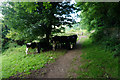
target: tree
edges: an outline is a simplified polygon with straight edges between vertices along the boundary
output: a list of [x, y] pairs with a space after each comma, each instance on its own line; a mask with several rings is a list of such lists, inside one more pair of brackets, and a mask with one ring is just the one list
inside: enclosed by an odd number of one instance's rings
[[120, 12], [119, 7], [120, 9], [120, 3], [100, 3], [96, 2], [92, 3], [85, 2], [87, 3], [79, 3], [78, 1], [77, 6], [80, 8], [81, 12], [80, 16], [81, 18], [80, 24], [84, 27], [86, 27], [89, 31], [94, 30], [96, 31], [91, 35], [91, 39], [92, 38], [94, 42], [99, 42], [110, 48], [111, 50], [117, 53], [120, 53], [120, 43], [119, 45], [120, 41], [120, 15], [119, 17]]
[[118, 17], [120, 11], [117, 9], [120, 7], [120, 3], [100, 3], [96, 2], [92, 3], [85, 2], [87, 3], [77, 3], [77, 6], [79, 6], [81, 10], [81, 14], [80, 17], [82, 18], [81, 23], [82, 24], [88, 26], [87, 28], [90, 30], [95, 29], [99, 29], [105, 27], [117, 27], [118, 25], [116, 26], [115, 24], [117, 23], [118, 24], [120, 17]]
[[[59, 28], [59, 30], [57, 30], [55, 26], [60, 27], [60, 25], [70, 25], [75, 22], [73, 19], [69, 19], [68, 17], [70, 17], [70, 13], [72, 13], [76, 8], [72, 7], [74, 6], [66, 2], [62, 3], [43, 2], [42, 2], [6, 2], [8, 3], [4, 3], [2, 9], [2, 14], [4, 15], [4, 19], [3, 23], [9, 27], [10, 27], [10, 32], [7, 36], [16, 40], [27, 40], [28, 42], [31, 41], [42, 38], [46, 36], [47, 42], [49, 39], [49, 37], [53, 34], [51, 33], [60, 32], [60, 28], [61, 29], [65, 29], [63, 27]], [[62, 16], [63, 15], [65, 16]], [[14, 36], [11, 36], [12, 35]]]

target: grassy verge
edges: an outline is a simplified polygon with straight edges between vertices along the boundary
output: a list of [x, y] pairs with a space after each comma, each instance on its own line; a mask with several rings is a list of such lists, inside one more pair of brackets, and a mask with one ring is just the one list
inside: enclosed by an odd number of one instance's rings
[[25, 50], [26, 46], [20, 46], [15, 48], [10, 48], [6, 51], [4, 52], [2, 56], [0, 56], [0, 59], [2, 59], [2, 78], [9, 78], [9, 77], [14, 75], [18, 73], [30, 74], [30, 72], [28, 71], [32, 70], [36, 70], [41, 68], [44, 67], [45, 64], [48, 63], [53, 62], [56, 60], [54, 59], [61, 55], [65, 55], [63, 54], [66, 53], [66, 50], [57, 51], [53, 51], [43, 52], [39, 54], [30, 54], [26, 55], [25, 52]]
[[78, 78], [85, 78], [83, 77], [90, 78], [117, 78], [118, 76], [118, 58], [114, 58], [113, 55], [114, 54], [108, 51], [106, 52], [104, 48], [101, 47], [103, 46], [96, 44], [92, 44], [90, 40], [88, 39], [86, 39], [82, 45], [82, 56], [81, 54], [82, 60], [81, 59], [82, 65], [79, 66], [79, 71], [77, 71], [75, 72], [79, 75]]

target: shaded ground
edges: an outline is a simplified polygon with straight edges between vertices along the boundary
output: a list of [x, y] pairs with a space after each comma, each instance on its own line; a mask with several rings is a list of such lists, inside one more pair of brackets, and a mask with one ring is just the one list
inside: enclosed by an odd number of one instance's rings
[[77, 70], [79, 65], [81, 64], [80, 61], [81, 56], [80, 58], [81, 52], [81, 46], [80, 41], [81, 37], [85, 37], [86, 36], [82, 36], [78, 37], [80, 38], [76, 45], [76, 48], [72, 50], [70, 50], [64, 55], [59, 57], [55, 62], [50, 64], [46, 64], [44, 68], [42, 68], [39, 70], [34, 70], [30, 72], [32, 73], [28, 75], [24, 75], [25, 78], [68, 78], [73, 77], [71, 78], [76, 78], [77, 75], [73, 72], [73, 70]]

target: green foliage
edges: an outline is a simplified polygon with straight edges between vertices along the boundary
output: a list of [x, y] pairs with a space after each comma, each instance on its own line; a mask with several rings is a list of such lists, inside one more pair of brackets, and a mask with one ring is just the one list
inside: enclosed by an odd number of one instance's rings
[[[2, 39], [2, 52], [3, 52], [7, 49], [12, 47], [13, 48], [19, 46], [15, 41], [11, 40], [13, 38], [9, 39], [8, 38], [7, 36], [6, 36], [8, 32], [6, 28], [5, 30], [3, 27], [3, 29], [2, 33], [3, 31], [2, 36], [3, 34]], [[5, 34], [5, 32], [6, 32], [6, 33]], [[15, 36], [15, 35], [14, 34], [14, 36]]]
[[119, 45], [120, 41], [120, 40], [114, 38], [111, 38], [107, 39], [103, 39], [105, 40], [101, 43], [106, 46], [103, 46], [107, 49], [105, 50], [108, 50], [112, 52], [114, 52], [114, 57], [119, 56], [120, 56], [120, 43]]
[[2, 47], [2, 53], [3, 55], [4, 51], [8, 49], [9, 48], [14, 48], [18, 46], [20, 46], [16, 43], [11, 41], [9, 41], [3, 46]]
[[18, 44], [13, 42], [11, 44], [10, 42], [7, 46], [10, 48], [13, 48], [18, 46]]
[[87, 3], [82, 3], [78, 2], [77, 5], [78, 6], [80, 7], [81, 11], [80, 18], [81, 16], [81, 25], [86, 26], [88, 30], [96, 29], [98, 29], [96, 30], [101, 29], [105, 27], [111, 27], [115, 26], [113, 27], [118, 27], [119, 24], [118, 23], [120, 19], [119, 15], [119, 11], [120, 5], [119, 3], [96, 3], [98, 2], [91, 3], [85, 2]]
[[83, 64], [78, 67], [80, 68], [79, 71], [76, 71], [78, 74], [79, 75], [78, 78], [84, 78], [82, 77], [93, 78], [100, 78], [98, 77], [107, 78], [116, 78], [120, 77], [118, 75], [118, 66], [119, 68], [118, 62], [118, 58], [115, 58], [113, 57], [114, 53], [112, 53], [109, 51], [106, 52], [102, 45], [94, 44], [90, 43], [93, 42], [89, 39], [85, 40], [82, 46], [82, 52], [83, 54], [81, 55], [82, 59], [83, 60], [81, 60]]
[[119, 34], [120, 28], [120, 18], [119, 14], [120, 12], [119, 7], [120, 9], [120, 3], [103, 3], [105, 2], [101, 3], [95, 2], [91, 3], [85, 2], [87, 3], [82, 3], [78, 2], [77, 5], [79, 8], [80, 6], [81, 13], [80, 15], [81, 19], [80, 24], [84, 27], [88, 29], [89, 31], [94, 30], [96, 31], [93, 33], [92, 33], [91, 37], [94, 43], [96, 42], [97, 43], [104, 44], [102, 45], [107, 47], [106, 48], [110, 49], [110, 50], [115, 52], [115, 54], [120, 55], [119, 52], [120, 46], [118, 45], [120, 42], [120, 32]]
[[[12, 28], [8, 31], [10, 32], [6, 35], [7, 38], [16, 40], [20, 40], [21, 38], [21, 34], [16, 31], [16, 30]], [[18, 35], [19, 35], [19, 36], [18, 37]]]
[[[10, 31], [7, 36], [9, 38], [13, 38], [15, 40], [27, 40], [29, 43], [30, 39], [31, 41], [36, 40], [40, 40], [40, 36], [41, 37], [47, 36], [46, 37], [48, 40], [52, 32], [56, 32], [55, 30], [56, 30], [55, 26], [60, 27], [60, 25], [70, 25], [71, 23], [65, 21], [65, 20], [73, 22], [72, 21], [74, 20], [66, 18], [66, 17], [71, 15], [69, 15], [75, 8], [74, 9], [73, 5], [69, 5], [69, 3], [60, 3], [44, 2], [4, 2], [2, 6], [2, 14], [4, 15], [3, 19], [4, 17], [3, 23], [9, 27]], [[65, 15], [66, 16], [65, 18], [61, 15]], [[62, 30], [57, 30], [57, 32], [59, 32]]]
[[96, 31], [90, 35], [90, 37], [94, 43], [95, 42], [102, 41], [102, 40], [104, 36], [102, 35], [106, 35], [102, 32], [104, 31]]
[[[98, 31], [97, 31], [91, 34], [90, 38], [91, 38], [93, 43], [100, 44], [107, 50], [115, 53], [114, 54], [115, 57], [120, 55], [120, 44], [119, 46], [120, 41], [118, 37], [115, 35], [119, 35], [117, 34], [114, 35], [116, 36], [111, 35], [115, 32], [111, 31], [111, 33], [109, 34], [103, 32], [107, 30], [100, 30]], [[117, 31], [117, 30], [116, 29], [116, 31]]]
[[4, 54], [0, 56], [0, 59], [2, 59], [2, 78], [9, 78], [9, 77], [17, 74], [18, 73], [25, 73], [20, 75], [21, 76], [25, 74], [30, 74], [30, 72], [28, 71], [32, 70], [36, 70], [41, 68], [44, 67], [45, 64], [48, 63], [55, 61], [56, 58], [61, 55], [65, 55], [64, 54], [66, 51], [65, 50], [57, 51], [54, 52], [54, 51], [43, 52], [39, 54], [30, 54], [26, 55], [25, 52], [26, 45], [25, 47], [25, 45], [23, 46], [19, 46], [15, 48], [13, 47], [10, 48], [3, 53]]
[[[20, 33], [18, 33], [19, 32], [12, 28], [10, 29], [10, 27], [6, 26], [5, 24], [2, 24], [2, 29], [1, 30], [2, 30], [2, 52], [4, 52], [6, 49], [8, 49], [9, 47], [15, 47], [19, 45], [23, 45], [24, 44], [24, 41], [21, 41], [22, 39], [21, 39], [22, 37], [17, 35], [22, 35]], [[24, 40], [24, 39], [23, 40]], [[12, 46], [11, 45], [12, 45]], [[13, 46], [14, 45], [14, 46]]]
[[81, 12], [80, 16], [81, 20], [80, 22], [81, 26], [85, 27], [89, 30], [98, 30], [98, 31], [103, 29], [105, 28], [116, 27], [120, 28], [119, 26], [120, 26], [119, 22], [120, 20], [120, 15], [119, 17], [120, 10], [119, 12], [120, 4], [120, 3], [100, 3], [96, 2], [90, 3], [89, 2], [83, 3], [78, 2], [76, 6], [80, 8]]

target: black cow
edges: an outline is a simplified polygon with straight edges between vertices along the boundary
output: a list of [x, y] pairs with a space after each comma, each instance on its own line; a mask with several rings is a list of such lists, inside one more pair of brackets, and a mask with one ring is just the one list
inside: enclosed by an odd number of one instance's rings
[[71, 35], [73, 36], [69, 36], [69, 41], [68, 41], [70, 45], [70, 49], [71, 49], [75, 46], [77, 39], [77, 35]]
[[69, 36], [61, 36], [60, 42], [61, 46], [67, 49], [69, 49]]
[[62, 37], [58, 36], [54, 36], [53, 38], [52, 36], [52, 41], [53, 45], [52, 43], [53, 47], [53, 50], [56, 50], [57, 47], [60, 42], [60, 38]]
[[61, 48], [61, 46], [68, 49], [72, 49], [76, 43], [77, 37], [77, 35], [72, 35], [70, 36], [56, 36], [52, 38], [53, 48], [53, 50], [56, 50], [58, 43], [60, 46]]

